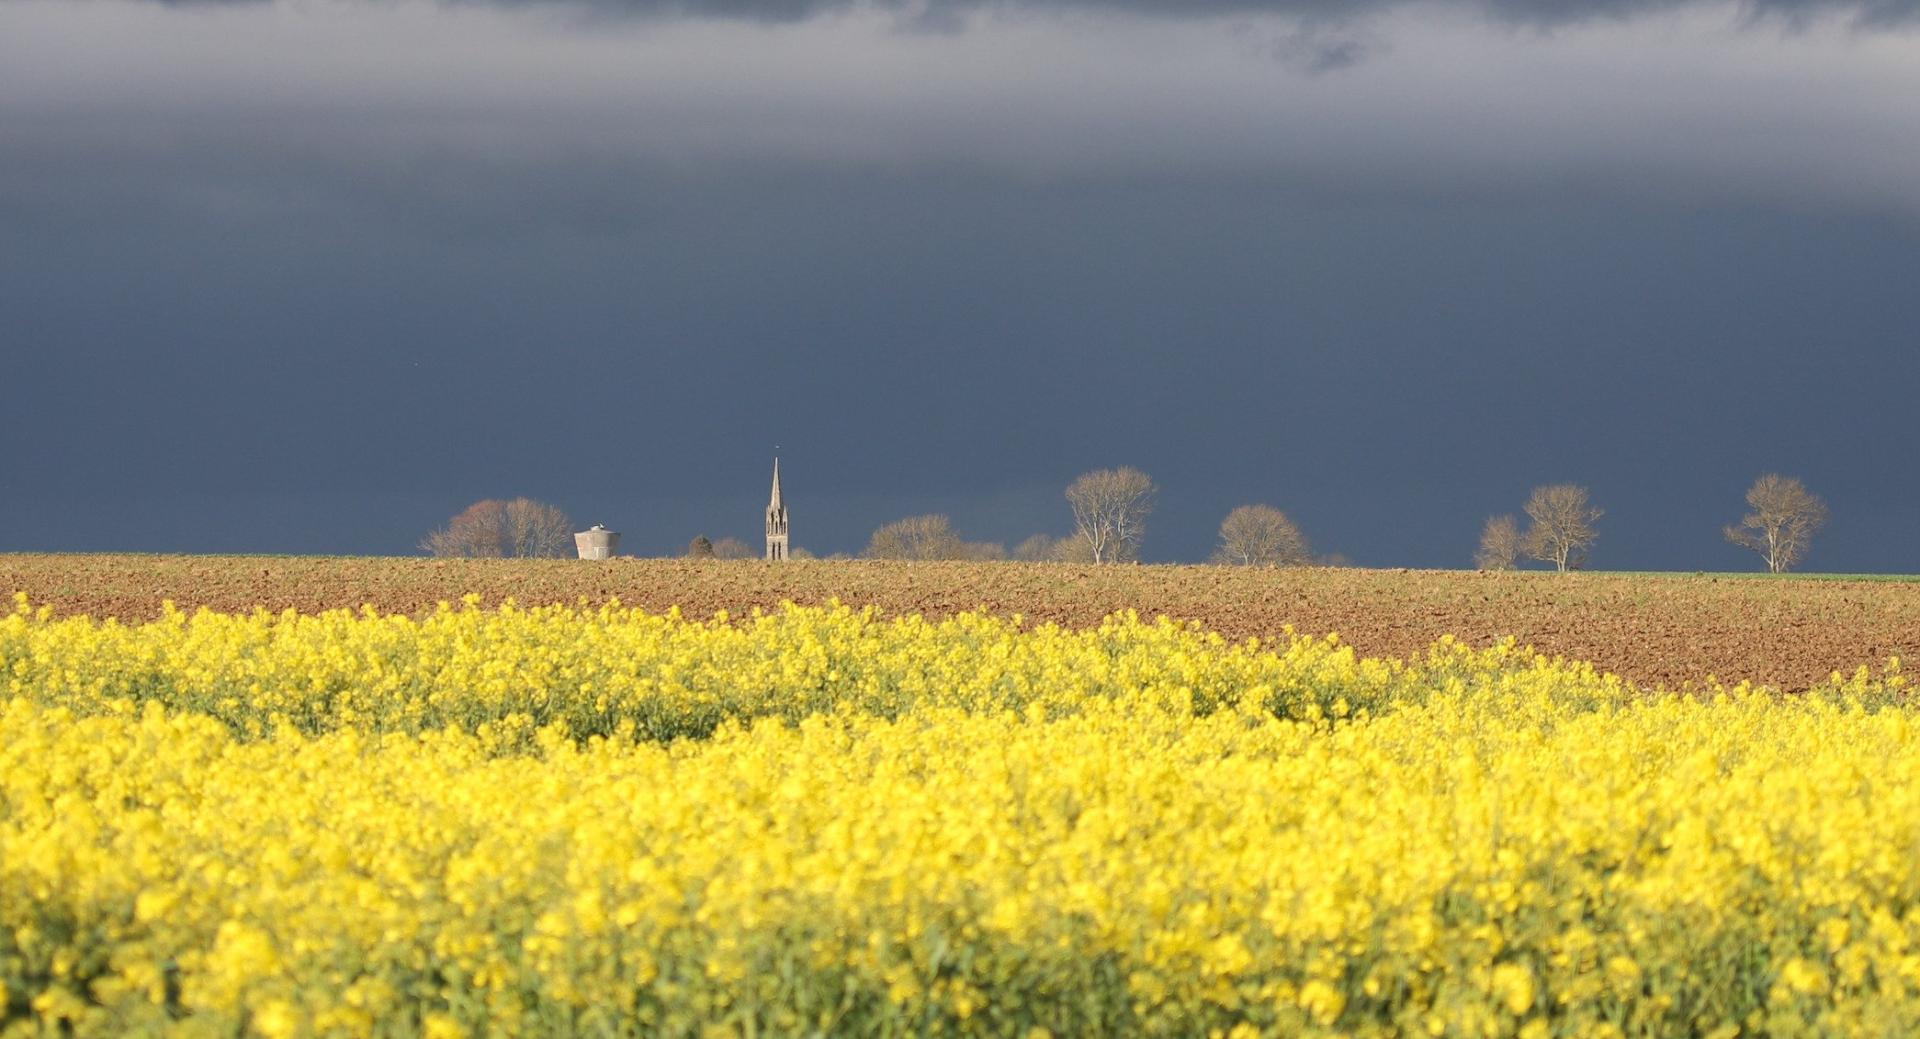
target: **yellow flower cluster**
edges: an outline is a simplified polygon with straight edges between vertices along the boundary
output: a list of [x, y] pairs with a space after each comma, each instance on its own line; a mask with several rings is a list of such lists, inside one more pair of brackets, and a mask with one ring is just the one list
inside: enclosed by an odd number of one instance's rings
[[[1364, 662], [1332, 643], [1298, 640], [1275, 652], [1128, 617], [1081, 634], [971, 616], [932, 623], [795, 607], [733, 625], [612, 610], [446, 610], [429, 618], [174, 615], [137, 627], [56, 619], [19, 608], [0, 635], [0, 1034], [541, 1035], [983, 1034], [988, 1035], [1900, 1035], [1920, 1031], [1920, 740], [1898, 665], [1795, 699], [1739, 687], [1685, 696], [1640, 693], [1580, 665], [1446, 644], [1411, 664]], [[498, 726], [518, 715], [523, 736], [503, 742]]]
[[[526, 749], [535, 731], [556, 727], [578, 739], [619, 736], [662, 742], [709, 736], [723, 721], [805, 717], [839, 710], [888, 718], [933, 705], [976, 712], [1040, 710], [1051, 717], [1076, 712], [1088, 701], [1140, 696], [1203, 715], [1253, 698], [1278, 715], [1296, 717], [1375, 710], [1450, 679], [1496, 669], [1530, 656], [1508, 646], [1477, 653], [1448, 642], [1415, 666], [1361, 659], [1334, 639], [1290, 638], [1278, 653], [1255, 642], [1233, 644], [1193, 626], [1120, 614], [1093, 630], [1023, 627], [1021, 619], [969, 613], [934, 622], [915, 615], [886, 619], [873, 609], [799, 608], [698, 622], [619, 606], [479, 609], [476, 596], [420, 618], [343, 610], [316, 615], [166, 611], [156, 622], [134, 625], [52, 616], [20, 599], [0, 625], [0, 693], [83, 712], [131, 714], [146, 701], [219, 719], [240, 734], [259, 738], [287, 725], [311, 736], [338, 730], [419, 733], [453, 727], [484, 734], [495, 749]], [[1592, 676], [1613, 697], [1619, 683]]]

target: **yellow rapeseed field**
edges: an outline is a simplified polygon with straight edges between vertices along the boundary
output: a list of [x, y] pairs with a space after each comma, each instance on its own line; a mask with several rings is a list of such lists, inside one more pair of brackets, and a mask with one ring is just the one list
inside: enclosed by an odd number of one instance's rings
[[1637, 690], [1581, 664], [1443, 642], [1413, 662], [1363, 661], [1330, 638], [1236, 645], [1184, 625], [1121, 616], [1083, 632], [968, 614], [937, 622], [825, 607], [701, 621], [611, 607], [483, 610], [457, 604], [419, 618], [360, 613], [165, 616], [145, 625], [56, 618], [19, 601], [0, 633], [0, 1035], [1361, 1035], [1909, 1035], [1920, 1031], [1920, 741], [1897, 660], [1798, 697], [1712, 683], [1685, 696]]

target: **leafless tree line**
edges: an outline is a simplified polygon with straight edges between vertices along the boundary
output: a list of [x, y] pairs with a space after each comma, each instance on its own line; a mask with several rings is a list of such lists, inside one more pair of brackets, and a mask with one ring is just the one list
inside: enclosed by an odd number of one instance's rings
[[[1077, 478], [1065, 491], [1075, 529], [1064, 537], [1034, 534], [1009, 552], [998, 543], [968, 541], [955, 531], [949, 517], [937, 514], [911, 517], [886, 524], [873, 532], [864, 554], [867, 558], [899, 560], [1000, 560], [1102, 564], [1137, 562], [1148, 521], [1159, 492], [1149, 475], [1131, 466], [1090, 471]], [[1280, 510], [1268, 505], [1246, 505], [1233, 510], [1220, 527], [1220, 545], [1212, 560], [1220, 564], [1263, 566], [1308, 565], [1316, 561], [1301, 530]]]
[[1065, 491], [1075, 525], [1073, 534], [1059, 538], [1039, 533], [1021, 542], [1011, 553], [1000, 543], [968, 541], [956, 531], [947, 515], [933, 514], [910, 517], [883, 525], [872, 533], [864, 554], [866, 558], [896, 560], [1014, 560], [1032, 562], [1118, 563], [1137, 560], [1147, 518], [1153, 508], [1158, 489], [1144, 472], [1130, 467], [1092, 471], [1076, 479]]
[[[1598, 535], [1595, 525], [1605, 512], [1590, 503], [1587, 488], [1572, 484], [1555, 484], [1535, 488], [1523, 509], [1530, 523], [1524, 532], [1513, 515], [1489, 517], [1483, 529], [1474, 563], [1483, 570], [1512, 570], [1522, 556], [1552, 564], [1559, 573], [1583, 567]], [[1745, 494], [1750, 512], [1737, 524], [1723, 529], [1727, 541], [1759, 553], [1770, 572], [1782, 574], [1804, 560], [1814, 535], [1825, 523], [1828, 513], [1824, 502], [1796, 479], [1770, 473], [1759, 478]]]
[[905, 518], [882, 526], [873, 532], [864, 554], [869, 558], [899, 560], [963, 560], [986, 561], [1003, 560], [1009, 557], [1003, 545], [991, 542], [968, 542], [954, 530], [949, 517], [942, 514], [930, 514]]
[[1486, 522], [1475, 558], [1477, 567], [1486, 570], [1514, 569], [1520, 556], [1551, 563], [1562, 573], [1582, 567], [1598, 535], [1594, 525], [1605, 512], [1590, 505], [1588, 489], [1574, 484], [1555, 484], [1535, 488], [1524, 507], [1530, 525], [1523, 533], [1513, 515], [1494, 516]]
[[[1159, 491], [1149, 475], [1131, 466], [1091, 471], [1077, 478], [1065, 491], [1075, 529], [1064, 537], [1034, 534], [1009, 551], [1000, 543], [964, 539], [944, 514], [919, 515], [885, 524], [872, 533], [863, 556], [874, 559], [1058, 562], [1101, 564], [1136, 562]], [[1534, 488], [1523, 508], [1526, 527], [1511, 513], [1487, 519], [1473, 562], [1482, 570], [1512, 570], [1524, 558], [1546, 563], [1562, 573], [1584, 567], [1598, 538], [1597, 524], [1605, 512], [1592, 504], [1586, 487], [1564, 482]], [[573, 555], [573, 522], [557, 506], [522, 498], [477, 501], [424, 538], [419, 546], [434, 556], [481, 558], [555, 558]], [[1728, 542], [1757, 552], [1771, 573], [1786, 572], [1805, 560], [1813, 538], [1829, 516], [1825, 503], [1795, 478], [1769, 473], [1756, 480], [1745, 496], [1749, 512], [1723, 532]], [[1222, 522], [1213, 563], [1246, 566], [1294, 566], [1343, 563], [1338, 557], [1316, 557], [1299, 527], [1282, 510], [1262, 503], [1236, 507]], [[747, 542], [729, 536], [715, 541], [700, 535], [687, 548], [689, 558], [750, 559], [759, 556]], [[804, 549], [794, 549], [791, 559], [813, 559]]]
[[733, 537], [723, 537], [717, 541], [711, 540], [704, 535], [698, 535], [690, 543], [686, 554], [688, 558], [699, 559], [743, 560], [757, 558], [757, 554], [749, 544], [741, 539]]

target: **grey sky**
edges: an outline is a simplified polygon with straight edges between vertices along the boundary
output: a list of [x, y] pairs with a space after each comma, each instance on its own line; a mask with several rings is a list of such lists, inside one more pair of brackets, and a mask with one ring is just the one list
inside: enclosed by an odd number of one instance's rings
[[1597, 564], [1715, 569], [1747, 564], [1716, 535], [1762, 469], [1794, 471], [1831, 499], [1836, 521], [1812, 562], [1824, 568], [1920, 570], [1908, 400], [1920, 366], [1920, 39], [1911, 4], [1203, 4], [1179, 10], [1092, 3], [925, 6], [39, 2], [0, 1], [0, 484], [0, 547], [396, 552], [473, 497], [530, 492], [625, 530], [637, 551], [668, 551], [697, 533], [752, 535], [772, 444], [787, 445], [797, 545], [855, 549], [880, 521], [946, 509], [970, 536], [1009, 539], [1066, 525], [1058, 488], [1090, 465], [1140, 463], [1167, 488], [1147, 554], [1198, 559], [1230, 506], [1259, 499], [1290, 510], [1319, 545], [1377, 565], [1460, 565], [1485, 514], [1516, 508], [1533, 482], [1586, 481], [1608, 509]]
[[[168, 155], [201, 145], [306, 163], [403, 162], [423, 154], [563, 167], [568, 159], [732, 163], [775, 158], [845, 164], [957, 163], [1011, 176], [1262, 175], [1445, 190], [1586, 184], [1631, 190], [1781, 193], [1851, 203], [1920, 204], [1920, 33], [1866, 30], [1836, 16], [1793, 30], [1716, 5], [1543, 29], [1440, 6], [1404, 7], [1339, 27], [1307, 27], [1281, 17], [1148, 18], [990, 9], [956, 33], [907, 32], [885, 13], [846, 13], [775, 25], [730, 20], [585, 18], [575, 6], [488, 7], [319, 3], [209, 7], [18, 1], [0, 7], [0, 107], [11, 144], [73, 155]], [[1316, 58], [1351, 41], [1363, 61], [1316, 72]]]

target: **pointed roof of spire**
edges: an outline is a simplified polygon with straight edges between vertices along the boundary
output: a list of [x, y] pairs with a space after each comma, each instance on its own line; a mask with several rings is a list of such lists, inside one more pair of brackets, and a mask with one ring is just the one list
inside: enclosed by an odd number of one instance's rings
[[779, 470], [779, 463], [777, 455], [774, 462], [771, 495], [769, 508], [775, 510], [783, 508], [783, 501]]

